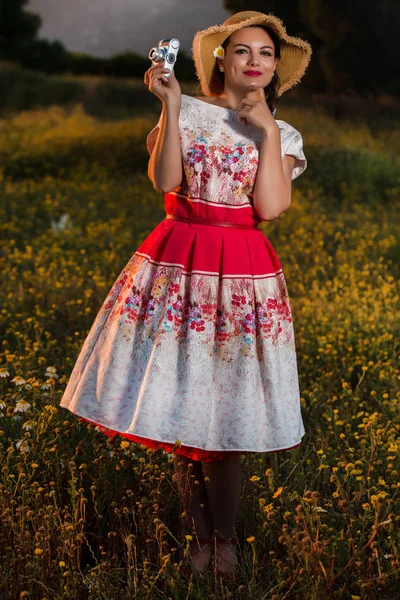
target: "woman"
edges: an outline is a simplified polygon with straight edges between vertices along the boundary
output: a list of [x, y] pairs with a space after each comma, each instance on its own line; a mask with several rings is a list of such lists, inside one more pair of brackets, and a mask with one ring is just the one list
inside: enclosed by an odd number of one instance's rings
[[241, 484], [241, 455], [250, 452], [274, 452], [297, 447], [305, 433], [301, 413], [293, 324], [284, 274], [275, 251], [257, 225], [275, 219], [291, 205], [291, 181], [307, 168], [300, 133], [286, 122], [275, 120], [272, 113], [280, 95], [300, 81], [310, 60], [311, 48], [307, 42], [288, 36], [279, 18], [253, 11], [234, 14], [225, 23], [197, 33], [192, 44], [196, 70], [205, 98], [194, 98], [183, 94], [173, 72], [168, 79], [162, 64], [148, 68], [144, 81], [162, 101], [161, 118], [146, 140], [150, 156], [148, 173], [156, 190], [163, 192], [167, 216], [139, 247], [117, 278], [102, 306], [80, 352], [60, 405], [98, 426], [106, 435], [118, 435], [151, 447], [174, 452], [174, 467], [188, 519], [189, 533], [194, 533], [191, 549], [192, 563], [201, 574], [208, 569], [214, 544], [216, 573], [232, 579], [237, 562], [235, 531]]

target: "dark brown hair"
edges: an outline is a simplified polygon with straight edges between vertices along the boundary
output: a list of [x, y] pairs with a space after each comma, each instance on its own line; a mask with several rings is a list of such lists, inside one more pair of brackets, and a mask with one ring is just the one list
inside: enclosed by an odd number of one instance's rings
[[[278, 93], [280, 86], [280, 80], [277, 71], [275, 70], [274, 76], [269, 84], [264, 89], [267, 104], [272, 113], [277, 105], [279, 99], [278, 97]], [[272, 29], [267, 26], [261, 25], [250, 25], [247, 27], [259, 27], [265, 30], [271, 38], [274, 44], [275, 51], [274, 53], [276, 58], [280, 59], [281, 55], [280, 50], [280, 41], [276, 33]], [[221, 80], [222, 88], [224, 81], [224, 74], [218, 70], [214, 71]], [[226, 50], [231, 36], [230, 36], [223, 42], [222, 47]]]

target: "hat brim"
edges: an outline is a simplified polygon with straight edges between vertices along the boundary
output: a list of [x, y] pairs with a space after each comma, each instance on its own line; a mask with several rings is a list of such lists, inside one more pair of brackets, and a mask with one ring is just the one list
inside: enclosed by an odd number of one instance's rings
[[312, 51], [311, 45], [306, 41], [299, 38], [287, 35], [286, 30], [281, 20], [274, 15], [261, 13], [254, 11], [244, 11], [231, 16], [222, 26], [215, 25], [196, 33], [192, 45], [192, 51], [196, 69], [196, 74], [199, 80], [203, 92], [207, 97], [222, 93], [222, 81], [217, 75], [216, 67], [217, 62], [213, 52], [216, 47], [222, 45], [225, 40], [237, 30], [250, 25], [264, 25], [269, 27], [276, 33], [280, 43], [281, 56], [276, 68], [281, 85], [278, 91], [278, 96], [300, 82], [310, 62]]

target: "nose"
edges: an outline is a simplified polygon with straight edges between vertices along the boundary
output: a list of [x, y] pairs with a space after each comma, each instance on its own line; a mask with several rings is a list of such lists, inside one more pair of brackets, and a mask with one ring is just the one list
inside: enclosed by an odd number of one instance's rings
[[250, 52], [249, 57], [248, 63], [251, 65], [258, 65], [258, 61], [254, 52]]

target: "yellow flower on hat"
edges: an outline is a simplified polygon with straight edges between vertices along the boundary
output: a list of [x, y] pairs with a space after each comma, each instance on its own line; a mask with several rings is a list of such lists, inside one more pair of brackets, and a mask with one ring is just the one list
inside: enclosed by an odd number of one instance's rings
[[213, 54], [216, 58], [224, 58], [225, 52], [223, 47], [221, 46], [219, 46], [214, 49]]

